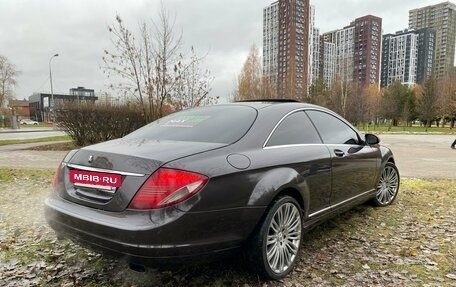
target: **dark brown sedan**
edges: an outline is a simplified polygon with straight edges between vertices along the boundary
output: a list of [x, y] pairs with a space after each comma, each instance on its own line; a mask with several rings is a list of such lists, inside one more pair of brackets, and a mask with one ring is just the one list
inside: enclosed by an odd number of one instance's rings
[[272, 278], [281, 278], [291, 271], [299, 255], [303, 232], [310, 227], [340, 212], [369, 200], [379, 206], [390, 205], [398, 194], [399, 176], [391, 150], [380, 145], [377, 137], [369, 134], [363, 135], [337, 114], [322, 107], [294, 102], [243, 102], [192, 109], [176, 113], [158, 120], [122, 138], [70, 151], [56, 172], [53, 191], [46, 201], [46, 219], [58, 235], [125, 258], [136, 266], [174, 262], [178, 259], [189, 259], [215, 255], [245, 247], [256, 271]]

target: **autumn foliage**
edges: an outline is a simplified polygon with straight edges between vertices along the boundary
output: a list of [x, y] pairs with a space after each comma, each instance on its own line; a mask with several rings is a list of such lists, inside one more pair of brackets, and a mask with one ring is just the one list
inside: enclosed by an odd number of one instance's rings
[[272, 84], [267, 77], [263, 76], [262, 71], [261, 57], [260, 57], [258, 48], [254, 45], [252, 45], [249, 52], [248, 56], [244, 64], [240, 74], [237, 79], [237, 86], [234, 92], [233, 96], [235, 101], [249, 100], [262, 99], [271, 99], [276, 98], [275, 88]]

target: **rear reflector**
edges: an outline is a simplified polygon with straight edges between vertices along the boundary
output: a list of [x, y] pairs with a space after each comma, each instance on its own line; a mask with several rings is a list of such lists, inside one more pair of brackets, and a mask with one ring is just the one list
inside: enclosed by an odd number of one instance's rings
[[160, 168], [154, 173], [153, 173], [136, 194], [129, 206], [130, 209], [154, 209], [172, 205], [185, 200], [192, 196], [200, 190], [205, 185], [208, 180], [207, 176], [191, 172], [180, 170], [164, 168]]

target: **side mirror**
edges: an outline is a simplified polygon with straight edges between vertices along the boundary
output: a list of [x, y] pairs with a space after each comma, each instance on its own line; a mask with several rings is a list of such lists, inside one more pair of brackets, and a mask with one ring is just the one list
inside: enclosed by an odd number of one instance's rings
[[375, 145], [380, 143], [380, 140], [376, 135], [372, 134], [365, 134], [365, 142], [369, 145]]

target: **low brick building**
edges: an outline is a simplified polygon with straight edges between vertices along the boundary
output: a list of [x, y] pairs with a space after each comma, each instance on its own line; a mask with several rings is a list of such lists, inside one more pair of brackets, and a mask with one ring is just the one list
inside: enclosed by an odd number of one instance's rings
[[[30, 107], [30, 117], [40, 122], [52, 122], [52, 95], [48, 93], [35, 93], [29, 97]], [[55, 107], [57, 108], [65, 102], [73, 101], [86, 102], [90, 102], [95, 103], [96, 100], [98, 100], [93, 89], [87, 89], [83, 87], [79, 87], [70, 89], [69, 94], [53, 94], [53, 98], [55, 103]]]
[[9, 101], [8, 107], [11, 108], [11, 111], [13, 115], [16, 115], [20, 117], [21, 118], [30, 118], [30, 112], [29, 101], [24, 99], [25, 100], [13, 100]]

